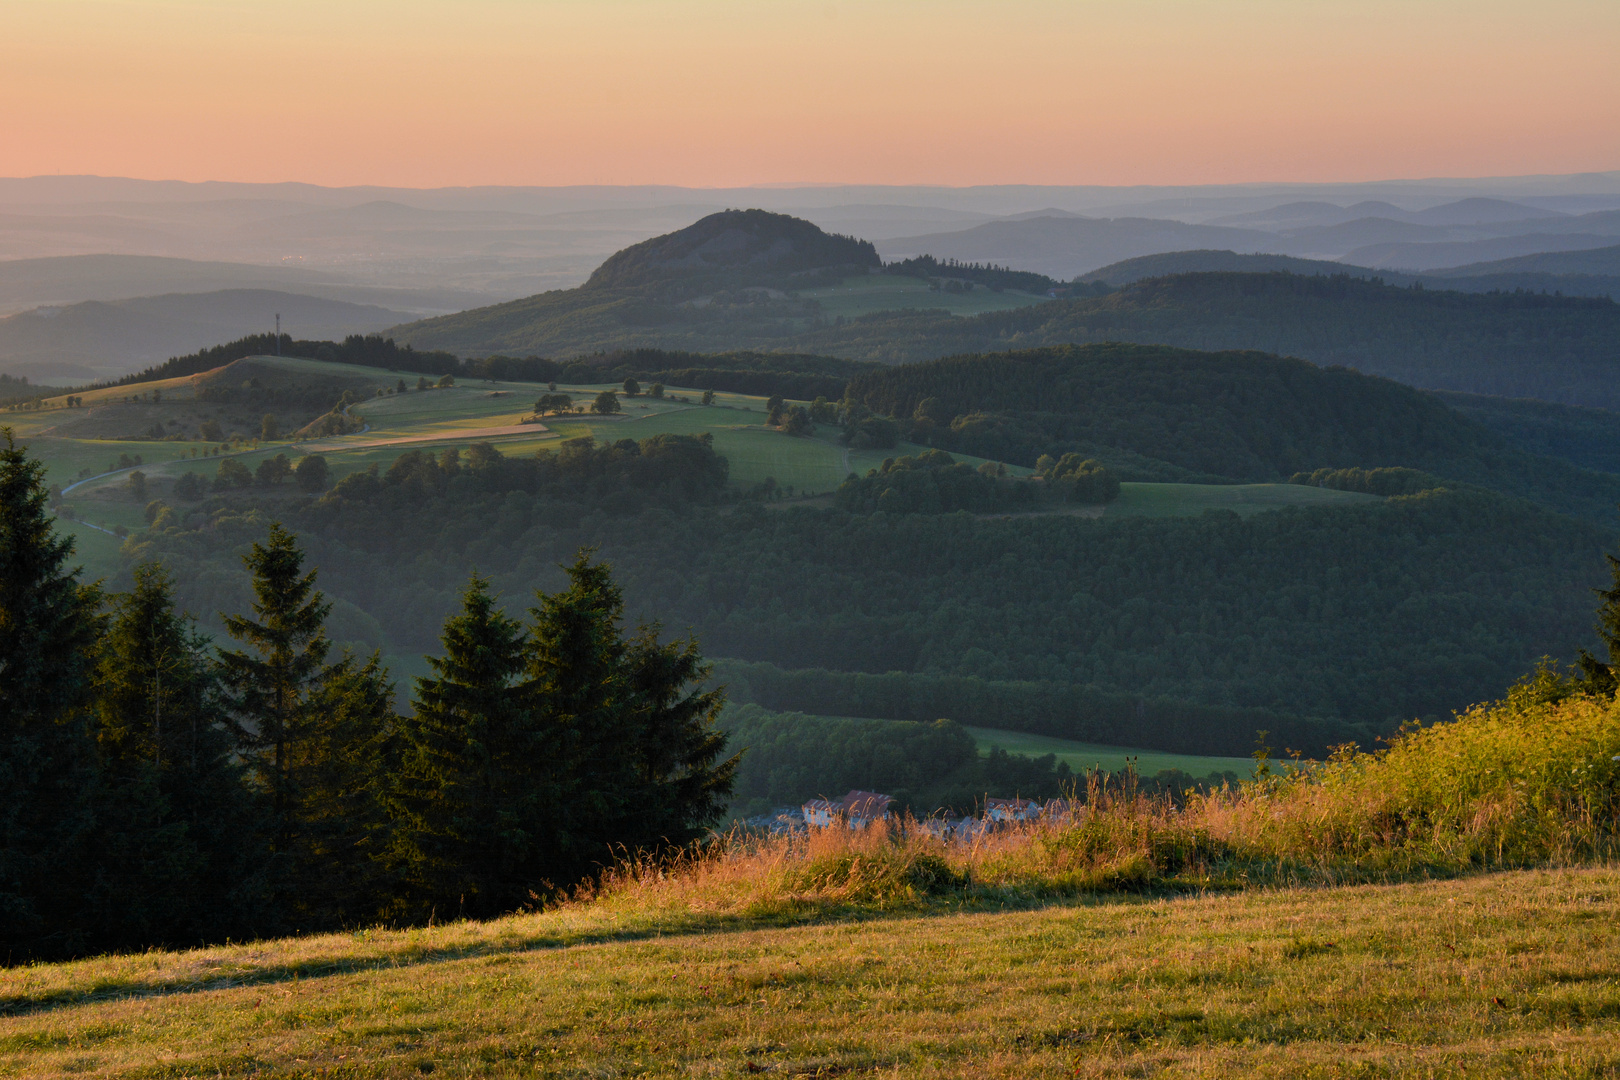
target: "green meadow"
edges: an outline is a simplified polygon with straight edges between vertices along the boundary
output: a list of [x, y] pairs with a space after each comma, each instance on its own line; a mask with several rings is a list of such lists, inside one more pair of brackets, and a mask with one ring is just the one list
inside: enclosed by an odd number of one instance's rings
[[[588, 435], [599, 440], [642, 439], [661, 433], [713, 435], [716, 450], [729, 460], [732, 483], [746, 489], [770, 479], [800, 498], [829, 495], [852, 472], [863, 474], [890, 457], [921, 453], [925, 448], [903, 442], [889, 450], [857, 450], [839, 444], [837, 428], [821, 425], [811, 437], [790, 437], [767, 426], [764, 397], [718, 392], [711, 406], [699, 405], [702, 388], [669, 386], [663, 399], [621, 396], [622, 413], [613, 417], [579, 413], [545, 417], [540, 425], [520, 425], [547, 384], [482, 380], [452, 387], [394, 393], [365, 400], [354, 410], [368, 424], [365, 431], [334, 437], [243, 443], [229, 451], [252, 470], [267, 456], [319, 453], [328, 459], [334, 479], [374, 465], [384, 469], [407, 450], [441, 451], [487, 441], [509, 456], [549, 450], [564, 440]], [[67, 409], [55, 398], [42, 411], [6, 415], [5, 420], [47, 465], [49, 482], [68, 487], [89, 470], [93, 478], [72, 488], [67, 500], [78, 516], [105, 529], [143, 525], [139, 509], [126, 499], [127, 470], [102, 476], [122, 455], [141, 456], [140, 470], [152, 481], [170, 480], [189, 470], [210, 477], [219, 465], [208, 444], [194, 441], [116, 439], [111, 428], [101, 434], [87, 411]], [[1160, 517], [1195, 515], [1211, 509], [1227, 509], [1246, 515], [1284, 506], [1364, 501], [1371, 496], [1293, 485], [1126, 484], [1117, 502], [1102, 510], [1084, 507], [1079, 513]], [[362, 380], [373, 389], [416, 386], [417, 374], [291, 358], [258, 357], [253, 364], [289, 378], [317, 374]], [[189, 379], [175, 379], [156, 384], [163, 402], [138, 406], [153, 417], [170, 417], [198, 410]], [[609, 384], [557, 385], [583, 405]], [[88, 405], [123, 400], [122, 387], [86, 393]], [[954, 454], [957, 459], [977, 467], [986, 459]], [[912, 279], [884, 277], [873, 281], [907, 285]], [[1011, 475], [1028, 475], [1028, 468], [1008, 465]], [[99, 542], [87, 538], [82, 546], [87, 556]]]
[[1156, 751], [1086, 743], [1039, 735], [987, 728], [964, 727], [973, 736], [983, 754], [995, 746], [1009, 753], [1038, 757], [1050, 754], [1067, 763], [1078, 773], [1091, 769], [1117, 773], [1133, 766], [1139, 775], [1150, 777], [1162, 770], [1180, 770], [1196, 777], [1229, 771], [1245, 777], [1253, 773], [1255, 762], [1249, 758], [1184, 755]]
[[910, 309], [941, 309], [956, 315], [972, 315], [1024, 307], [1044, 302], [1046, 297], [1011, 291], [994, 292], [981, 287], [965, 294], [931, 290], [924, 279], [883, 274], [849, 278], [835, 286], [798, 292], [799, 297], [818, 301], [826, 317], [852, 318], [876, 312]]

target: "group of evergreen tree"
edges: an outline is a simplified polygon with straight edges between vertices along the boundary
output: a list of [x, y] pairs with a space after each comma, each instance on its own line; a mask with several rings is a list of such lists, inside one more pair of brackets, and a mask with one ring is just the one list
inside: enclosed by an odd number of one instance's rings
[[545, 449], [528, 458], [505, 457], [490, 443], [475, 443], [464, 451], [450, 447], [438, 455], [418, 450], [406, 451], [380, 474], [374, 469], [349, 474], [332, 489], [327, 505], [358, 501], [405, 506], [428, 498], [462, 493], [527, 491], [562, 501], [598, 501], [626, 497], [634, 504], [650, 501], [676, 505], [717, 500], [724, 492], [729, 474], [729, 461], [714, 451], [712, 434], [697, 435], [660, 434], [640, 441], [629, 439], [598, 443], [589, 435], [563, 441], [555, 450]]
[[1039, 508], [1048, 493], [1031, 481], [1006, 477], [1005, 467], [987, 462], [977, 469], [956, 460], [942, 451], [930, 450], [914, 456], [891, 457], [862, 477], [852, 473], [837, 489], [833, 504], [842, 509], [860, 513], [946, 513], [958, 510], [979, 513], [1028, 511]]
[[396, 712], [394, 685], [378, 657], [335, 651], [324, 626], [330, 609], [294, 535], [278, 525], [243, 558], [254, 589], [251, 613], [222, 617], [236, 648], [217, 651], [175, 603], [173, 581], [157, 563], [137, 565], [129, 593], [107, 594], [69, 565], [74, 545], [53, 530], [41, 466], [7, 432], [0, 453], [0, 792], [0, 962], [375, 922], [496, 914], [547, 900], [626, 851], [651, 851], [692, 841], [727, 803], [736, 759], [720, 760], [725, 738], [713, 728], [723, 693], [698, 688], [709, 672], [693, 641], [661, 642], [657, 625], [623, 631], [623, 601], [607, 566], [578, 554], [563, 592], [541, 596], [526, 625], [502, 614], [486, 581], [474, 574], [460, 612], [447, 621], [432, 676], [416, 680], [412, 711]]

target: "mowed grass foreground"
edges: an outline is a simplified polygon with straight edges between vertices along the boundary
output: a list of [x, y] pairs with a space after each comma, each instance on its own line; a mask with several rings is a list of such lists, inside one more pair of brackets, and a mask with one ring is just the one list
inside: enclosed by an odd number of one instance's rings
[[1106, 897], [1029, 910], [887, 915], [821, 925], [658, 933], [598, 907], [404, 932], [347, 935], [14, 970], [0, 976], [8, 1016], [0, 1019], [0, 1069], [5, 1075], [154, 1077], [741, 1076], [1069, 1077], [1074, 1076], [1611, 1076], [1620, 1068], [1620, 874], [1609, 868], [1496, 873], [1455, 881], [1160, 898]]

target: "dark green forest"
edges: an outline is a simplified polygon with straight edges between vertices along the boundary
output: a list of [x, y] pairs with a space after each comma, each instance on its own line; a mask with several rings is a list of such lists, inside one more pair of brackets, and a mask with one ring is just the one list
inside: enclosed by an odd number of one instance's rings
[[1066, 763], [1057, 762], [1053, 755], [1031, 758], [996, 749], [981, 757], [971, 736], [955, 721], [912, 722], [822, 717], [793, 713], [775, 714], [751, 704], [728, 709], [722, 721], [728, 733], [727, 750], [742, 755], [735, 777], [734, 805], [739, 816], [759, 815], [818, 796], [837, 796], [850, 789], [886, 792], [894, 798], [897, 811], [924, 817], [938, 810], [971, 814], [988, 793], [1044, 799], [1069, 795], [1077, 788], [1077, 778]]
[[1061, 300], [1032, 307], [961, 318], [938, 312], [881, 313], [853, 320], [845, 327], [811, 329], [792, 340], [792, 348], [894, 363], [1014, 347], [1112, 341], [1136, 342], [1205, 350], [1254, 350], [1307, 359], [1321, 365], [1343, 365], [1419, 387], [1611, 408], [1620, 406], [1616, 357], [1620, 352], [1620, 307], [1613, 300], [1523, 293], [1468, 293], [1400, 287], [1348, 277], [1303, 276], [1285, 273], [1200, 273], [1145, 280], [1100, 298]]
[[[1204, 353], [1160, 346], [1101, 344], [962, 356], [871, 370], [851, 379], [846, 400], [873, 413], [899, 418], [904, 437], [925, 445], [1034, 467], [1041, 456], [1072, 452], [1100, 460], [1126, 480], [1278, 481], [1305, 470], [1352, 467], [1407, 467], [1528, 498], [1559, 510], [1611, 523], [1620, 499], [1620, 477], [1516, 449], [1531, 439], [1523, 427], [1503, 434], [1410, 387], [1343, 368], [1321, 368], [1301, 360], [1248, 352]], [[1598, 444], [1601, 416], [1597, 414], [1590, 443]]]
[[1436, 391], [1430, 394], [1457, 412], [1494, 432], [1519, 449], [1534, 454], [1563, 460], [1582, 468], [1611, 473], [1620, 473], [1620, 413], [1606, 409], [1566, 405], [1543, 401]]
[[[856, 514], [808, 507], [772, 511], [748, 502], [712, 508], [702, 495], [647, 505], [641, 491], [536, 486], [541, 472], [480, 453], [434, 484], [409, 482], [422, 460], [387, 478], [277, 508], [305, 540], [335, 600], [334, 633], [403, 654], [429, 648], [468, 570], [481, 568], [504, 594], [558, 586], [557, 565], [582, 543], [596, 544], [618, 570], [631, 612], [695, 631], [709, 654], [794, 668], [1026, 681], [1208, 706], [1262, 709], [1383, 727], [1413, 716], [1435, 716], [1498, 691], [1542, 654], [1569, 656], [1586, 637], [1587, 585], [1601, 578], [1610, 531], [1491, 491], [1441, 488], [1365, 506], [1278, 511], [1246, 518], [1216, 511], [1197, 518], [1096, 520], [1055, 515], [981, 519], [968, 514]], [[181, 588], [186, 607], [202, 613], [239, 607], [245, 597], [236, 554], [265, 528], [269, 512], [235, 502], [178, 507], [169, 524], [132, 537], [130, 557], [192, 568]], [[1203, 752], [1247, 753], [1253, 727], [1241, 734]], [[943, 707], [935, 715], [974, 723], [978, 717]], [[806, 704], [775, 700], [772, 707], [825, 711]]]

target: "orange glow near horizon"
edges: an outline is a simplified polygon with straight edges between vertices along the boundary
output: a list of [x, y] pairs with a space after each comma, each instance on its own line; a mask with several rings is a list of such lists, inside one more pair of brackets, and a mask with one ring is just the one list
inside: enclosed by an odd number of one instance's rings
[[1620, 5], [1610, 0], [1470, 0], [1115, 0], [1111, 1], [801, 0], [326, 0], [0, 0], [1, 175], [92, 174], [187, 180], [302, 181], [331, 185], [674, 184], [700, 187], [803, 182], [895, 184], [1183, 184], [1571, 173], [1620, 169]]

